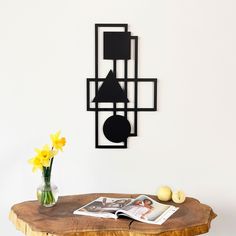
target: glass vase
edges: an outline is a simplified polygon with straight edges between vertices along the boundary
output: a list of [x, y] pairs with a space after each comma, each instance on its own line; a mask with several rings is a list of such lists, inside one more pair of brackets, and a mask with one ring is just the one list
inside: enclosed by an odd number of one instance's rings
[[51, 176], [48, 177], [44, 176], [42, 178], [42, 183], [37, 189], [37, 198], [40, 204], [45, 207], [50, 207], [54, 206], [57, 202], [58, 198], [58, 190], [57, 186], [51, 183]]

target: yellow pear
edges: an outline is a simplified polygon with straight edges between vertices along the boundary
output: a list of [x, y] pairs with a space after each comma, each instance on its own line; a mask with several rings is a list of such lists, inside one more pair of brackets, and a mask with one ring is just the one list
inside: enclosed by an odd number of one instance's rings
[[173, 192], [172, 196], [172, 200], [176, 203], [183, 203], [185, 201], [186, 197], [184, 192], [179, 190], [174, 192]]
[[161, 186], [158, 191], [157, 194], [158, 199], [162, 201], [167, 201], [171, 200], [172, 196], [172, 191], [170, 187], [168, 186]]

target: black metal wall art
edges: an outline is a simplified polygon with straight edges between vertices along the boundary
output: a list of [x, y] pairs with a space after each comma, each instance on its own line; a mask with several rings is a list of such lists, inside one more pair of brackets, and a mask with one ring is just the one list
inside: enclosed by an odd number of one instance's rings
[[[138, 135], [138, 112], [148, 112], [157, 110], [157, 78], [138, 78], [138, 36], [133, 36], [128, 30], [128, 24], [95, 24], [95, 78], [87, 78], [87, 110], [95, 112], [95, 148], [127, 148], [127, 138]], [[143, 83], [149, 83], [151, 86], [153, 104], [149, 107], [139, 107], [139, 93]]]

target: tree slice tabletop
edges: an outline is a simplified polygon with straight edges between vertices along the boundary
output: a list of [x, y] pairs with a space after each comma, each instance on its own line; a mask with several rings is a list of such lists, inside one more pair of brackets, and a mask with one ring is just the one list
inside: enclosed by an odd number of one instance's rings
[[[167, 204], [171, 204], [179, 207], [179, 210], [172, 215], [168, 220], [161, 225], [147, 224], [123, 217], [119, 219], [109, 219], [86, 216], [73, 215], [73, 211], [92, 201], [101, 196], [107, 197], [124, 198], [129, 197], [134, 198], [138, 196], [137, 194], [97, 194], [89, 194], [66, 196], [59, 197], [58, 203], [54, 207], [46, 208], [39, 205], [38, 201], [26, 201], [12, 206], [9, 217], [18, 230], [22, 232], [27, 236], [103, 236], [140, 236], [145, 235], [152, 236], [190, 236], [202, 234], [209, 231], [211, 220], [215, 218], [216, 216], [211, 207], [201, 203], [197, 200], [193, 198], [186, 198], [186, 201], [182, 204], [176, 204], [172, 202], [168, 202]], [[148, 195], [148, 196], [157, 201], [156, 196]]]

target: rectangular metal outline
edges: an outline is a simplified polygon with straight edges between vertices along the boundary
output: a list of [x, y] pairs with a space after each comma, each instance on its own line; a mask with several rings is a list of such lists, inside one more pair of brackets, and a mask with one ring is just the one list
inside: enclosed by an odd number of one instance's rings
[[[136, 107], [132, 108], [117, 108], [116, 106], [116, 111], [126, 111], [127, 109], [127, 112], [142, 112], [153, 111], [157, 111], [157, 79], [155, 78], [138, 78], [138, 80], [134, 78], [129, 78], [126, 83], [131, 82], [153, 82], [153, 107], [151, 108], [140, 108]], [[95, 108], [91, 108], [90, 105], [90, 82], [104, 82], [105, 80], [105, 78], [101, 79], [102, 78], [97, 79], [93, 78], [87, 78], [87, 111], [96, 111], [96, 106]], [[106, 111], [114, 111], [114, 108], [97, 108], [99, 112]], [[121, 78], [116, 79], [120, 82], [124, 82], [124, 80], [125, 79]]]
[[[95, 24], [95, 96], [97, 95], [98, 87], [98, 45], [98, 31], [99, 27], [123, 27], [125, 32], [129, 31], [128, 30], [128, 24], [106, 24], [99, 23]], [[126, 141], [125, 141], [123, 146], [107, 145], [99, 145], [98, 127], [99, 123], [99, 113], [98, 115], [99, 109], [98, 102], [95, 102], [95, 110], [92, 111], [95, 111], [95, 147], [98, 148], [127, 148], [127, 138]], [[87, 109], [88, 107], [88, 101], [90, 97], [88, 93], [87, 95]], [[87, 87], [87, 93], [88, 91], [88, 85]], [[87, 86], [88, 84], [88, 79], [87, 81]], [[126, 75], [127, 73], [128, 72], [126, 70]], [[127, 67], [125, 69], [127, 70]], [[114, 107], [113, 110], [114, 112]], [[89, 112], [89, 109], [88, 110]]]
[[135, 43], [135, 47], [134, 52], [135, 52], [134, 65], [134, 77], [135, 81], [134, 90], [134, 104], [135, 108], [134, 113], [134, 132], [129, 134], [131, 135], [129, 136], [137, 136], [138, 132], [137, 123], [138, 125], [138, 109], [137, 111], [138, 105], [138, 36], [131, 36], [131, 39], [133, 39]]

